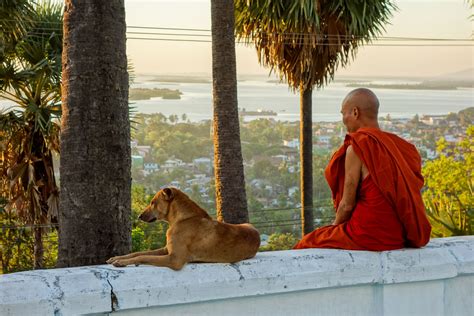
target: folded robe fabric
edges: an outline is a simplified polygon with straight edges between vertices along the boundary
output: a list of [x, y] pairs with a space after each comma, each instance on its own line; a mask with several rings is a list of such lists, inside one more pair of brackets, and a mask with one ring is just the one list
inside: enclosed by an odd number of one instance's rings
[[[355, 152], [368, 169], [370, 178], [367, 182], [372, 182], [375, 187], [362, 183], [360, 190], [372, 196], [381, 195], [386, 203], [381, 209], [370, 209], [371, 205], [358, 207], [358, 200], [351, 218], [348, 222], [338, 225], [332, 225], [320, 228], [307, 235], [296, 245], [294, 249], [309, 248], [329, 248], [379, 250], [385, 250], [401, 248], [387, 233], [398, 234], [399, 229], [395, 226], [401, 226], [401, 232], [405, 247], [422, 247], [428, 243], [430, 237], [431, 227], [427, 217], [421, 195], [421, 189], [424, 182], [421, 173], [421, 157], [414, 146], [396, 135], [372, 128], [361, 128], [357, 132], [348, 134], [345, 139], [343, 146], [334, 154], [326, 170], [325, 175], [332, 192], [334, 203], [336, 210], [343, 196], [346, 151], [348, 146], [352, 145]], [[384, 217], [380, 228], [370, 232], [370, 227], [364, 229], [369, 230], [355, 236], [355, 231], [363, 225], [364, 221], [377, 212]], [[397, 215], [398, 221], [390, 217], [390, 209]], [[363, 235], [373, 238], [359, 238]], [[382, 236], [384, 230], [386, 236]]]

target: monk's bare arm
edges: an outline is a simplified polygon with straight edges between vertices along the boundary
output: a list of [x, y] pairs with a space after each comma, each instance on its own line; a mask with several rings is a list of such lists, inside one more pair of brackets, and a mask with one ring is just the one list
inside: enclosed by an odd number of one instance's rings
[[343, 223], [350, 219], [351, 215], [356, 203], [356, 194], [361, 174], [362, 162], [356, 154], [351, 145], [346, 149], [345, 166], [344, 192], [336, 213], [336, 218], [333, 224], [336, 225]]

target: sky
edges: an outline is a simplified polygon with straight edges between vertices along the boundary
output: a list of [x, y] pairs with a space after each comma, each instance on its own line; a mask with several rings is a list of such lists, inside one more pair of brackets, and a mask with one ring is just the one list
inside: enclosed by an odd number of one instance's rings
[[[382, 76], [405, 77], [431, 77], [474, 68], [474, 47], [391, 47], [367, 46], [359, 49], [355, 59], [346, 68], [337, 70], [336, 76]], [[469, 39], [473, 33], [473, 23], [469, 18], [471, 11], [466, 0], [395, 0], [398, 10], [394, 14], [383, 36], [437, 38], [450, 38]], [[211, 74], [211, 43], [201, 43], [134, 40], [129, 37], [151, 37], [147, 35], [136, 35], [128, 34], [127, 49], [128, 57], [132, 60], [137, 74], [147, 73], [164, 74], [197, 73]], [[125, 0], [127, 25], [176, 28], [210, 29], [210, 0]], [[269, 70], [258, 64], [257, 55], [254, 48], [239, 43], [236, 48], [238, 74], [268, 74]], [[159, 32], [167, 32], [158, 30], [136, 30], [132, 31]], [[153, 36], [161, 38], [178, 38], [178, 36]], [[181, 33], [191, 33], [182, 30]], [[166, 31], [177, 33], [178, 31]]]

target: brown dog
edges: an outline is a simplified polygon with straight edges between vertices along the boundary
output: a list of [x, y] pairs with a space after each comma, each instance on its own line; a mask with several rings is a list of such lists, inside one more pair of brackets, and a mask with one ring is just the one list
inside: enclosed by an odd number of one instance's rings
[[147, 264], [168, 267], [175, 270], [180, 270], [187, 262], [233, 263], [242, 260], [254, 257], [260, 245], [260, 237], [258, 231], [250, 224], [233, 225], [214, 220], [200, 207], [185, 194], [176, 188], [165, 188], [157, 193], [149, 205], [139, 217], [142, 221], [152, 222], [158, 219], [169, 222], [169, 228], [166, 234], [167, 238], [166, 246], [157, 250], [132, 253], [128, 255], [113, 257], [106, 262], [117, 267], [121, 267], [133, 264]]

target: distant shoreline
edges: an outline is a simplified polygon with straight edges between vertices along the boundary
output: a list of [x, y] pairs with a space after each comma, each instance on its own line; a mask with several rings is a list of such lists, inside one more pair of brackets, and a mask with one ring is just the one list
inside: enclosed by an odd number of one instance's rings
[[[470, 88], [474, 89], [474, 81], [424, 81], [420, 83], [372, 83], [373, 80], [340, 79], [333, 81], [336, 83], [345, 84], [345, 86], [350, 88], [363, 87], [378, 89], [410, 90], [456, 90], [460, 88]], [[147, 78], [142, 81], [167, 84], [211, 84], [211, 80], [200, 77], [160, 76], [151, 78]], [[273, 79], [261, 81], [263, 82], [273, 84], [285, 84], [285, 82], [278, 80]], [[237, 82], [244, 82], [247, 81], [242, 79]]]
[[181, 99], [182, 92], [176, 89], [176, 90], [165, 88], [155, 88], [151, 89], [141, 88], [131, 88], [129, 91], [129, 100], [137, 101], [142, 100], [148, 100], [155, 97], [160, 97], [164, 99], [177, 100]]
[[[457, 88], [474, 88], [474, 81], [473, 79], [474, 71], [473, 67], [462, 70], [438, 75], [423, 76], [397, 75], [386, 74], [374, 75], [337, 75], [332, 82], [342, 84], [346, 83], [351, 84], [357, 84], [365, 86], [383, 84], [379, 88], [396, 89], [420, 90], [424, 89], [429, 90], [453, 90]], [[137, 76], [141, 81], [148, 82], [152, 81], [166, 83], [200, 83], [207, 84], [212, 83], [212, 75], [208, 73], [191, 72], [187, 73], [138, 73]], [[281, 82], [279, 78], [276, 74], [238, 73], [237, 78], [238, 82], [253, 81], [257, 81], [271, 83], [280, 83], [285, 84], [285, 82]], [[412, 86], [408, 86], [398, 87], [397, 85], [406, 83]], [[372, 86], [376, 89], [380, 86]]]
[[409, 90], [456, 90], [459, 88], [474, 88], [473, 86], [467, 83], [463, 84], [449, 83], [444, 83], [432, 82], [434, 83], [404, 84], [384, 84], [362, 83], [352, 83], [346, 84], [346, 87], [354, 87], [354, 88], [363, 86], [367, 88], [386, 89]]

